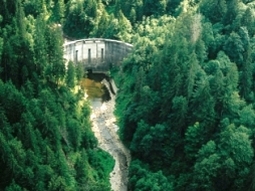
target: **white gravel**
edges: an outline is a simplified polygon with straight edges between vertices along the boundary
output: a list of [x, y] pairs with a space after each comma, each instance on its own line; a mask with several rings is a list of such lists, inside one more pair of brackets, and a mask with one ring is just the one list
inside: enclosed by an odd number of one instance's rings
[[128, 173], [128, 167], [131, 159], [129, 150], [123, 145], [119, 138], [117, 134], [118, 127], [115, 123], [116, 119], [113, 113], [115, 104], [115, 97], [111, 92], [111, 100], [107, 102], [102, 103], [100, 99], [91, 100], [92, 113], [91, 116], [92, 124], [93, 124], [92, 128], [99, 143], [99, 147], [106, 151], [112, 155], [115, 161], [115, 165], [113, 170], [110, 175], [111, 190], [116, 191], [127, 191]]

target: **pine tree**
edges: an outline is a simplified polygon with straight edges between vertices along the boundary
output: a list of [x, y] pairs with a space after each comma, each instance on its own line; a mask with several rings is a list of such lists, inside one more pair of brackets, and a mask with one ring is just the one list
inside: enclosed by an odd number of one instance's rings
[[47, 32], [47, 43], [48, 62], [45, 68], [44, 74], [47, 79], [57, 85], [61, 82], [60, 81], [64, 79], [65, 73], [65, 68], [63, 56], [63, 51], [62, 47], [63, 41], [60, 29], [56, 26], [49, 26]]
[[62, 24], [63, 22], [65, 9], [65, 5], [64, 0], [54, 0], [53, 15], [52, 13], [53, 20], [57, 23], [58, 23]]
[[34, 39], [35, 47], [34, 45], [35, 57], [35, 65], [37, 74], [42, 77], [44, 69], [44, 68], [47, 64], [47, 54], [46, 37], [45, 39], [46, 31], [46, 23], [43, 17], [44, 17], [43, 14], [40, 14], [37, 18], [35, 22], [35, 28]]
[[227, 7], [226, 0], [205, 0], [201, 2], [200, 7], [200, 12], [206, 17], [214, 24], [215, 23], [220, 22], [226, 13], [227, 11]]
[[74, 63], [70, 61], [69, 60], [67, 68], [66, 83], [68, 87], [73, 88], [75, 85], [75, 79], [76, 81], [75, 76], [76, 76]]

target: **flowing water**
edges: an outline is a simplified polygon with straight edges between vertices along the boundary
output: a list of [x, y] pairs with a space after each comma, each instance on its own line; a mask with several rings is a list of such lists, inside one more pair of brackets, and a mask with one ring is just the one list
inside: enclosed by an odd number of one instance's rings
[[112, 155], [115, 161], [115, 165], [113, 170], [110, 175], [110, 179], [111, 187], [113, 191], [127, 191], [128, 172], [128, 168], [130, 161], [130, 154], [129, 152], [122, 143], [117, 135], [118, 127], [116, 124], [116, 119], [113, 113], [115, 104], [115, 92], [111, 92], [111, 84], [109, 83], [110, 79], [106, 75], [102, 74], [88, 74], [88, 77], [83, 79], [81, 82], [81, 85], [86, 91], [87, 96], [91, 103], [92, 110], [91, 119], [93, 124], [92, 128], [99, 143], [99, 147], [106, 151]]

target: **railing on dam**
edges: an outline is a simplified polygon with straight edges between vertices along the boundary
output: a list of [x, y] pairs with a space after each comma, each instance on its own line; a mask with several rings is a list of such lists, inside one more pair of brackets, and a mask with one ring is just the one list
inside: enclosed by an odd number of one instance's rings
[[118, 65], [123, 59], [125, 57], [130, 53], [133, 47], [132, 45], [124, 42], [115, 40], [108, 39], [94, 38], [89, 39], [84, 39], [67, 42], [64, 45], [64, 58], [68, 61], [72, 61], [76, 63], [78, 62], [82, 62], [87, 70], [92, 70], [96, 72], [99, 71], [108, 71], [112, 65]]

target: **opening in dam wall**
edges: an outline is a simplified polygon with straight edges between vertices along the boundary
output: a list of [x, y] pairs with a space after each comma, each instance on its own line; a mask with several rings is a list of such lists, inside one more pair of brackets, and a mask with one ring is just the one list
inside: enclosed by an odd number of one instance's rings
[[82, 39], [64, 43], [64, 57], [67, 61], [80, 62], [84, 63], [84, 68], [93, 72], [94, 73], [104, 73], [108, 71], [111, 67], [115, 65], [119, 65], [124, 58], [130, 53], [133, 47], [132, 45], [121, 41], [114, 40], [108, 39], [93, 38], [89, 39]]

